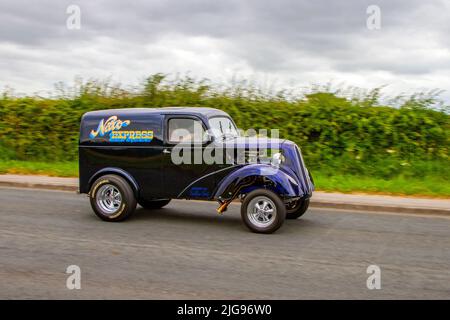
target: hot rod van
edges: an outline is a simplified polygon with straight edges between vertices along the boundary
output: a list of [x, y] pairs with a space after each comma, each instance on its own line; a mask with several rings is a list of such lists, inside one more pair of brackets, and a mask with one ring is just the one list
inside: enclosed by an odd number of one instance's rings
[[164, 108], [141, 108], [104, 110], [85, 113], [81, 120], [79, 146], [79, 179], [80, 193], [88, 193], [93, 211], [100, 218], [106, 221], [122, 221], [131, 215], [138, 204], [147, 209], [160, 209], [174, 199], [216, 200], [219, 204], [218, 212], [223, 213], [234, 199], [241, 200], [241, 216], [246, 226], [252, 231], [260, 233], [271, 233], [278, 229], [286, 219], [297, 219], [307, 210], [314, 187], [312, 178], [305, 166], [300, 149], [295, 143], [287, 140], [241, 136], [234, 122], [228, 114], [218, 109], [207, 108], [168, 107]]

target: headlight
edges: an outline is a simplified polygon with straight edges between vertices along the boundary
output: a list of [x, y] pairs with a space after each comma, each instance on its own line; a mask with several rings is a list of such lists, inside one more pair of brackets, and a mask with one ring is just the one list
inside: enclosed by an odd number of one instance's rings
[[272, 155], [271, 164], [277, 167], [285, 161], [285, 157], [280, 152]]

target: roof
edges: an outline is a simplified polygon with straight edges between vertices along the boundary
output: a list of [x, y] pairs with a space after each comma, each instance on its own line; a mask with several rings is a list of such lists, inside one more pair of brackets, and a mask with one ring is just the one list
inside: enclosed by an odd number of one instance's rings
[[189, 115], [204, 116], [209, 117], [221, 115], [228, 116], [228, 114], [221, 110], [213, 108], [199, 107], [164, 107], [162, 108], [133, 108], [111, 109], [100, 110], [88, 112], [84, 115], [87, 116], [99, 117], [106, 115], [118, 114], [123, 115], [128, 115], [130, 116], [135, 115], [158, 114], [172, 114]]

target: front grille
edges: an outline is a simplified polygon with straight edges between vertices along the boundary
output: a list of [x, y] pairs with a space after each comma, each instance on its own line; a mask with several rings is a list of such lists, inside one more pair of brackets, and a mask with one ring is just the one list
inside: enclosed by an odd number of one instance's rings
[[298, 157], [299, 165], [301, 172], [302, 177], [305, 185], [306, 190], [310, 195], [313, 190], [313, 185], [303, 159], [300, 148], [297, 146], [296, 145], [296, 149]]

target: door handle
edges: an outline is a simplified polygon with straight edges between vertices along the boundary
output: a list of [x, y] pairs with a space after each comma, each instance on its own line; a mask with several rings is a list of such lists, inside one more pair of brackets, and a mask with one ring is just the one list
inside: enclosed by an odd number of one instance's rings
[[163, 152], [165, 154], [170, 154], [171, 152], [171, 151], [167, 149], [163, 149], [162, 153]]

